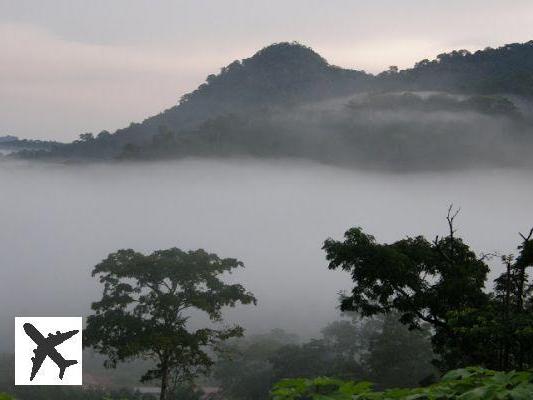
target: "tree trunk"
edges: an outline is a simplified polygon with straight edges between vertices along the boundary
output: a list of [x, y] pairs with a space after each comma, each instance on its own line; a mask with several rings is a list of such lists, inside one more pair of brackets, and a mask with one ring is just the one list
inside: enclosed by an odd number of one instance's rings
[[[517, 303], [517, 307], [519, 315], [523, 313], [524, 305], [525, 283], [526, 267], [525, 265], [520, 265], [520, 272], [518, 286], [519, 284], [518, 290], [517, 297], [518, 295]], [[517, 364], [519, 369], [522, 370], [523, 368], [523, 345], [522, 340], [518, 340], [518, 347], [519, 347]]]
[[[504, 325], [507, 330], [509, 327], [509, 322], [511, 303], [510, 305], [511, 291], [511, 281], [512, 277], [511, 272], [511, 260], [509, 259], [506, 263], [506, 286], [505, 290], [504, 311]], [[507, 334], [504, 338], [503, 370], [509, 371], [509, 335]], [[502, 366], [500, 364], [500, 369]]]
[[161, 387], [160, 400], [167, 400], [167, 394], [169, 387], [168, 383], [169, 379], [169, 374], [167, 361], [165, 360], [161, 363], [162, 369]]

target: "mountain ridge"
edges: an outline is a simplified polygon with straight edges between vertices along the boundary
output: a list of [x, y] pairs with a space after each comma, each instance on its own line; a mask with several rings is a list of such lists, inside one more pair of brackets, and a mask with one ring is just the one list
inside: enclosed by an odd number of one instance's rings
[[[195, 90], [182, 96], [177, 104], [139, 123], [134, 123], [113, 133], [102, 131], [95, 137], [91, 134], [80, 135], [80, 139], [46, 153], [26, 152], [24, 156], [43, 158], [67, 158], [110, 159], [123, 156], [125, 150], [128, 155], [136, 154], [138, 147], [150, 146], [166, 136], [173, 137], [186, 147], [190, 140], [196, 141], [195, 132], [213, 130], [212, 126], [226, 118], [225, 129], [236, 121], [226, 117], [234, 115], [246, 118], [250, 115], [287, 113], [303, 105], [367, 92], [374, 93], [410, 91], [438, 91], [452, 94], [487, 95], [511, 94], [526, 98], [533, 98], [533, 40], [522, 44], [509, 44], [496, 49], [488, 48], [474, 52], [461, 50], [440, 54], [433, 60], [421, 60], [412, 68], [402, 70], [392, 67], [387, 71], [374, 75], [362, 71], [341, 68], [331, 64], [311, 48], [296, 42], [275, 43], [260, 50], [250, 57], [235, 61], [222, 68], [219, 73], [209, 75], [204, 83]], [[490, 102], [502, 104], [509, 100], [474, 99], [474, 103], [481, 101], [483, 107], [488, 107]]]

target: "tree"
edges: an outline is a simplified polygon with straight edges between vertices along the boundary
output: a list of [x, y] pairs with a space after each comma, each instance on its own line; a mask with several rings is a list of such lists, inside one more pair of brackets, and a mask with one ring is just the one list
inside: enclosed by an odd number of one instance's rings
[[328, 348], [322, 339], [312, 339], [300, 345], [296, 344], [291, 344], [281, 347], [275, 354], [270, 357], [274, 372], [274, 381], [287, 378], [307, 377], [332, 376], [336, 374], [334, 363], [335, 360], [333, 355], [329, 353]]
[[95, 313], [87, 318], [87, 326], [84, 332], [84, 344], [107, 356], [106, 366], [113, 367], [119, 362], [139, 357], [155, 360], [157, 364], [155, 368], [146, 372], [141, 381], [161, 379], [161, 400], [168, 400], [174, 385], [190, 381], [199, 374], [207, 371], [212, 364], [208, 349], [229, 338], [242, 335], [243, 329], [239, 326], [219, 328], [209, 327], [192, 330], [187, 322], [194, 311], [204, 312], [215, 323], [222, 323], [222, 307], [227, 306], [233, 307], [238, 303], [245, 304], [256, 303], [255, 297], [240, 284], [227, 284], [220, 279], [221, 275], [244, 265], [234, 258], [220, 258], [203, 250], [183, 251], [177, 248], [165, 249], [146, 255], [131, 250], [120, 250], [111, 254], [96, 266], [92, 272], [104, 286], [102, 299], [91, 305]]
[[373, 237], [362, 232], [361, 228], [353, 228], [346, 233], [344, 243], [328, 239], [324, 244], [330, 269], [341, 268], [350, 272], [355, 285], [350, 295], [343, 296], [341, 308], [345, 310], [356, 310], [364, 316], [370, 316], [395, 312], [400, 316], [399, 320], [410, 328], [419, 330], [427, 324], [431, 327], [433, 348], [439, 359], [434, 361], [443, 369], [476, 364], [499, 370], [533, 368], [533, 285], [529, 283], [527, 269], [533, 265], [533, 228], [527, 236], [523, 234], [518, 256], [503, 256], [502, 260], [506, 267], [505, 272], [496, 280], [493, 293], [484, 290], [488, 267], [485, 262], [488, 255], [477, 256], [456, 234], [453, 221], [457, 215], [450, 206], [447, 218], [449, 229], [448, 235], [430, 242], [421, 236], [406, 239], [390, 244], [378, 244]]
[[330, 270], [340, 268], [351, 273], [354, 286], [350, 295], [345, 295], [341, 302], [341, 309], [357, 311], [363, 316], [370, 316], [388, 313], [393, 311], [398, 313], [402, 322], [412, 329], [419, 329], [427, 323], [434, 329], [433, 343], [435, 352], [441, 355], [445, 352], [441, 338], [450, 336], [449, 311], [472, 308], [477, 309], [482, 308], [489, 300], [488, 296], [483, 290], [489, 268], [486, 264], [484, 256], [478, 257], [460, 238], [455, 236], [454, 220], [457, 215], [450, 206], [447, 217], [449, 232], [445, 237], [436, 237], [432, 243], [421, 236], [405, 239], [389, 244], [378, 244], [373, 236], [364, 233], [361, 228], [353, 228], [347, 231], [343, 242], [327, 239], [322, 247], [326, 252]]
[[232, 400], [265, 400], [269, 399], [269, 390], [274, 382], [272, 365], [269, 360], [280, 348], [289, 343], [294, 343], [298, 338], [279, 329], [274, 329], [270, 333], [240, 338], [225, 342], [219, 352], [219, 356], [213, 370], [213, 375], [221, 389], [225, 398]]
[[310, 378], [322, 376], [333, 376], [339, 378], [347, 378], [357, 380], [366, 378], [364, 367], [361, 362], [362, 356], [368, 349], [369, 339], [376, 327], [372, 320], [366, 319], [362, 321], [354, 318], [350, 320], [344, 319], [332, 322], [323, 328], [319, 339], [312, 339], [300, 344], [292, 343], [282, 347], [270, 357], [275, 380], [299, 377], [306, 377]]
[[84, 133], [79, 135], [79, 140], [83, 142], [89, 142], [94, 140], [94, 135], [91, 133]]
[[142, 147], [139, 146], [131, 143], [128, 143], [122, 147], [122, 152], [118, 157], [118, 159], [136, 159], [141, 157], [142, 155]]
[[108, 131], [107, 130], [103, 130], [97, 135], [97, 139], [100, 140], [109, 140], [112, 138], [112, 134]]
[[422, 326], [420, 330], [410, 330], [398, 321], [398, 315], [393, 313], [367, 318], [362, 318], [354, 313], [347, 313], [343, 315], [352, 318], [335, 321], [327, 325], [322, 331], [323, 340], [329, 359], [327, 364], [334, 377], [338, 378], [356, 380], [369, 380], [375, 383], [377, 387], [386, 388], [398, 386], [417, 386], [419, 382], [432, 376], [435, 370], [431, 363], [434, 356], [431, 348], [430, 333], [427, 324]]
[[457, 310], [450, 314], [450, 324], [452, 336], [448, 339], [446, 346], [451, 350], [447, 354], [470, 354], [469, 362], [475, 362], [494, 369], [505, 370], [532, 368], [533, 364], [533, 307], [532, 286], [529, 282], [527, 268], [533, 266], [533, 229], [527, 236], [521, 234], [522, 242], [518, 247], [519, 254], [516, 258], [512, 255], [502, 256], [501, 258], [506, 270], [495, 280], [495, 290], [490, 295], [488, 304], [482, 308], [473, 308], [461, 310]]
[[338, 378], [359, 380], [368, 378], [368, 367], [365, 362], [365, 358], [369, 351], [370, 344], [372, 339], [381, 328], [381, 321], [375, 318], [360, 318], [360, 316], [354, 313], [344, 313], [342, 317], [348, 317], [351, 319], [342, 319], [332, 322], [321, 330], [322, 336], [322, 340], [326, 347], [329, 358], [330, 368]]
[[393, 313], [379, 317], [380, 328], [371, 334], [368, 350], [363, 360], [365, 366], [370, 372], [370, 381], [374, 382], [381, 388], [402, 387], [414, 387], [419, 386], [420, 382], [431, 379], [436, 371], [431, 363], [434, 357], [431, 346], [429, 325], [425, 325], [419, 330], [410, 330], [398, 321], [398, 316]]

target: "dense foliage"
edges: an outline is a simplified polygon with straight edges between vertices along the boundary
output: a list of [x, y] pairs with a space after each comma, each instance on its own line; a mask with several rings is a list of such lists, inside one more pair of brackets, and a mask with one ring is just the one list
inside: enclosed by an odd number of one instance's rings
[[207, 371], [213, 362], [207, 350], [226, 339], [242, 335], [243, 329], [238, 326], [218, 328], [210, 327], [191, 329], [188, 323], [191, 311], [204, 312], [212, 322], [222, 322], [222, 307], [234, 306], [238, 303], [246, 304], [255, 303], [255, 297], [239, 284], [226, 284], [220, 276], [244, 265], [240, 261], [230, 258], [220, 258], [216, 255], [200, 250], [184, 252], [176, 247], [146, 255], [130, 250], [120, 250], [111, 254], [94, 268], [92, 276], [98, 276], [104, 287], [103, 298], [91, 305], [95, 313], [87, 318], [87, 326], [84, 332], [84, 344], [107, 356], [109, 366], [114, 366], [119, 362], [141, 357], [154, 360], [158, 363], [143, 376], [143, 381], [156, 379], [161, 381], [161, 400], [171, 399], [170, 395], [179, 384], [190, 381], [198, 375]]
[[447, 53], [440, 54], [433, 60], [423, 60], [417, 63], [414, 68], [399, 72], [395, 74], [382, 74], [381, 78], [387, 78], [396, 85], [406, 85], [427, 90], [440, 90], [476, 93], [510, 93], [531, 96], [533, 92], [533, 40], [522, 44], [516, 43], [505, 45], [496, 49], [488, 48], [471, 53], [466, 50], [458, 50]]
[[480, 368], [468, 368], [450, 371], [437, 383], [427, 387], [408, 389], [392, 389], [381, 392], [373, 391], [370, 382], [353, 382], [327, 378], [283, 380], [274, 386], [272, 393], [272, 400], [324, 400], [328, 399], [345, 400], [525, 400], [533, 398], [533, 372], [497, 372]]
[[[518, 249], [519, 253], [516, 259], [513, 255], [501, 256], [505, 266], [505, 271], [496, 279], [494, 292], [489, 294], [486, 306], [481, 308], [469, 308], [451, 311], [449, 315], [450, 335], [445, 337], [441, 346], [447, 348], [446, 357], [452, 357], [454, 363], [464, 363], [475, 362], [492, 368], [505, 370], [514, 369], [522, 370], [533, 367], [533, 286], [529, 279], [528, 268], [533, 267], [533, 229], [527, 236], [522, 234], [522, 242]], [[461, 358], [457, 359], [457, 354], [464, 354]]]
[[511, 256], [503, 258], [508, 261], [507, 272], [497, 280], [496, 291], [488, 294], [485, 285], [489, 268], [486, 262], [486, 255], [477, 256], [463, 240], [456, 236], [453, 222], [456, 215], [450, 207], [448, 215], [449, 234], [430, 241], [421, 236], [405, 239], [389, 244], [378, 244], [373, 236], [366, 234], [359, 228], [353, 228], [345, 232], [345, 241], [327, 240], [324, 245], [330, 269], [341, 269], [350, 273], [354, 284], [350, 294], [342, 298], [341, 309], [357, 311], [364, 316], [370, 316], [396, 312], [400, 314], [400, 321], [413, 329], [420, 329], [423, 324], [429, 324], [433, 331], [432, 341], [435, 353], [439, 356], [437, 362], [443, 370], [467, 365], [478, 364], [496, 369], [526, 368], [532, 366], [533, 357], [531, 328], [533, 321], [531, 310], [531, 287], [528, 279], [527, 268], [533, 266], [532, 235], [522, 237], [523, 241], [519, 248], [519, 255], [514, 262]]

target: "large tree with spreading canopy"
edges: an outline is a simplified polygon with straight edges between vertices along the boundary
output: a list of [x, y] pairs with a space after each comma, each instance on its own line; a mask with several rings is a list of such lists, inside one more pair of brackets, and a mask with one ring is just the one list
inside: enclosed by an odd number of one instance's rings
[[[154, 360], [155, 367], [142, 376], [143, 381], [156, 379], [161, 381], [161, 400], [169, 399], [174, 387], [181, 382], [189, 381], [199, 374], [207, 371], [212, 364], [208, 349], [229, 338], [242, 335], [243, 330], [240, 326], [220, 327], [217, 323], [223, 323], [222, 310], [225, 306], [233, 307], [239, 303], [245, 304], [256, 303], [256, 298], [241, 285], [225, 283], [220, 276], [244, 265], [234, 258], [221, 258], [204, 250], [184, 251], [177, 248], [156, 251], [148, 255], [131, 250], [120, 250], [111, 254], [94, 268], [92, 275], [97, 277], [104, 286], [102, 299], [92, 304], [93, 314], [87, 318], [87, 326], [84, 332], [84, 344], [107, 356], [106, 366], [113, 367], [120, 362], [140, 357]], [[192, 313], [203, 312], [213, 323], [198, 329], [192, 329], [188, 323]]]

